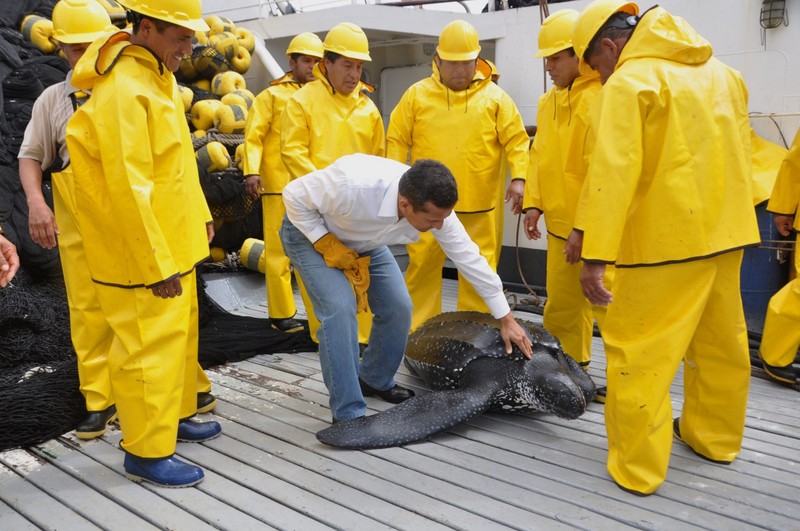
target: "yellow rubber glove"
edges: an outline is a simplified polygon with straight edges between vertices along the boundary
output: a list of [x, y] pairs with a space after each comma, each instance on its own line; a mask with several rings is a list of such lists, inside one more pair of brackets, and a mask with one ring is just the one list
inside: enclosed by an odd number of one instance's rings
[[329, 232], [314, 243], [313, 246], [323, 257], [327, 266], [330, 267], [344, 270], [357, 268], [356, 260], [359, 258], [358, 253], [344, 245], [335, 234]]
[[357, 267], [343, 270], [345, 275], [351, 283], [355, 292], [357, 307], [357, 313], [365, 312], [369, 310], [367, 295], [367, 291], [370, 284], [369, 266], [371, 260], [370, 256], [364, 256], [356, 260]]
[[369, 272], [370, 256], [359, 257], [358, 253], [344, 245], [334, 234], [329, 232], [313, 244], [315, 249], [322, 255], [328, 267], [340, 269], [344, 272], [354, 289], [357, 303], [357, 313], [368, 310], [367, 291], [369, 284]]
[[53, 53], [57, 47], [56, 43], [52, 38], [54, 35], [54, 29], [52, 21], [46, 18], [36, 15], [28, 15], [23, 20], [21, 26], [21, 31], [25, 39], [32, 43], [43, 52], [47, 54]]

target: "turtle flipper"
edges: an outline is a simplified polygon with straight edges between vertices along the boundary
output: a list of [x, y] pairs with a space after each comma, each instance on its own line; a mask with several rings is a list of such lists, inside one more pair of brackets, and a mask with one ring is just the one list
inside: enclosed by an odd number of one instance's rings
[[460, 388], [418, 395], [392, 408], [371, 416], [339, 422], [328, 428], [317, 432], [316, 436], [319, 441], [332, 446], [354, 449], [363, 449], [393, 447], [423, 440], [439, 432], [456, 426], [485, 411], [491, 405], [493, 397], [506, 387], [505, 371], [496, 359], [484, 358], [473, 362], [465, 369]]

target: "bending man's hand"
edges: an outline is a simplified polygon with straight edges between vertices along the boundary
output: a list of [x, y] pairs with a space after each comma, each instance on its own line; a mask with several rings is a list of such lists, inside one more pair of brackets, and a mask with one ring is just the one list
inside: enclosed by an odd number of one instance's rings
[[356, 295], [357, 313], [368, 310], [367, 291], [370, 282], [369, 273], [370, 256], [359, 257], [358, 253], [346, 246], [334, 234], [329, 232], [313, 244], [314, 248], [322, 255], [328, 267], [339, 269], [343, 271], [353, 287]]
[[603, 281], [606, 265], [602, 263], [587, 263], [585, 262], [582, 269], [580, 279], [584, 295], [593, 304], [603, 306], [610, 304], [613, 300], [611, 292], [604, 287]]
[[20, 265], [16, 248], [11, 242], [1, 235], [0, 236], [0, 287], [4, 287], [12, 280]]
[[181, 277], [176, 277], [172, 279], [158, 283], [150, 288], [154, 296], [164, 298], [173, 298], [182, 295]]
[[357, 267], [355, 268], [344, 269], [343, 271], [353, 287], [356, 298], [357, 313], [367, 312], [369, 308], [368, 303], [367, 293], [370, 283], [369, 265], [371, 260], [370, 256], [364, 256], [356, 259]]
[[500, 332], [505, 344], [507, 354], [512, 354], [512, 343], [517, 345], [527, 359], [531, 359], [532, 353], [532, 343], [527, 333], [515, 320], [512, 313], [510, 311], [507, 315], [499, 319], [501, 327]]

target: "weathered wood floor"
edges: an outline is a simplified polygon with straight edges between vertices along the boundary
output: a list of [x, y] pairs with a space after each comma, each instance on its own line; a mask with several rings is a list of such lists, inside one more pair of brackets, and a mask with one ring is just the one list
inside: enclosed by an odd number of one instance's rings
[[[49, 529], [74, 530], [95, 529], [252, 530], [271, 529], [469, 529], [717, 529], [800, 529], [800, 394], [760, 379], [753, 379], [743, 453], [731, 466], [714, 465], [697, 457], [679, 441], [674, 444], [668, 479], [655, 496], [640, 498], [617, 489], [605, 471], [606, 446], [602, 404], [592, 404], [584, 416], [571, 422], [544, 415], [513, 416], [485, 415], [430, 441], [401, 448], [369, 451], [343, 451], [320, 445], [313, 434], [328, 425], [330, 417], [316, 353], [260, 356], [209, 370], [219, 404], [214, 413], [203, 416], [223, 423], [223, 436], [203, 444], [178, 444], [178, 455], [205, 468], [206, 479], [195, 488], [171, 490], [132, 483], [123, 476], [119, 429], [112, 428], [99, 440], [84, 442], [69, 434], [31, 449], [0, 452], [0, 530]], [[599, 384], [603, 382], [604, 360], [601, 342], [597, 341], [591, 372]], [[401, 368], [397, 381], [425, 393], [420, 380]], [[674, 410], [679, 410], [683, 393], [679, 375], [672, 393]], [[240, 313], [264, 314], [263, 305], [240, 306]], [[367, 399], [374, 412], [389, 407], [385, 402]], [[538, 320], [538, 316], [520, 313], [520, 317]], [[448, 282], [450, 305], [454, 287]]]

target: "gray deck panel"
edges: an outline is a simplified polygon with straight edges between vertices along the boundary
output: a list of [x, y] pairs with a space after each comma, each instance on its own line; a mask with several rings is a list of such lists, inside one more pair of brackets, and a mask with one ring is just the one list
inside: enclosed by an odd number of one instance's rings
[[[417, 501], [420, 505], [412, 505], [415, 512], [424, 511], [426, 518], [436, 521], [445, 520], [448, 524], [457, 523], [457, 527], [468, 529], [477, 527], [486, 528], [492, 523], [472, 514], [457, 515], [453, 507], [445, 505], [443, 510], [438, 503], [417, 496], [413, 489], [414, 485], [428, 478], [411, 477], [411, 483], [401, 482], [406, 488], [398, 488], [396, 478], [389, 483], [381, 477], [407, 472], [404, 468], [388, 467], [380, 460], [365, 458], [367, 462], [364, 469], [367, 474], [361, 475], [354, 471], [353, 454], [326, 447], [317, 442], [313, 434], [317, 430], [327, 426], [327, 418], [321, 422], [319, 418], [307, 417], [296, 420], [293, 426], [282, 425], [279, 421], [290, 422], [294, 414], [285, 403], [269, 407], [254, 405], [235, 414], [234, 418], [239, 419], [254, 415], [251, 410], [262, 411], [262, 415], [270, 418], [253, 418], [248, 425], [262, 432], [271, 440], [270, 434], [279, 434], [281, 441], [273, 440], [265, 445], [264, 451], [272, 453], [274, 448], [281, 448], [281, 459], [289, 459], [295, 456], [297, 448], [309, 449], [308, 453], [295, 457], [295, 462], [304, 466], [311, 461], [320, 461], [315, 468], [348, 486], [357, 477], [359, 489], [387, 499], [393, 504], [399, 499], [405, 500], [403, 506], [411, 500]], [[237, 404], [245, 403], [248, 399], [242, 395], [237, 395]], [[342, 465], [334, 460], [345, 458], [346, 464], [342, 471]], [[233, 406], [224, 410], [219, 414], [226, 415], [228, 411], [239, 406]], [[257, 439], [251, 435], [250, 440]], [[429, 521], [424, 525], [431, 526]], [[290, 445], [287, 449], [285, 443]]]

